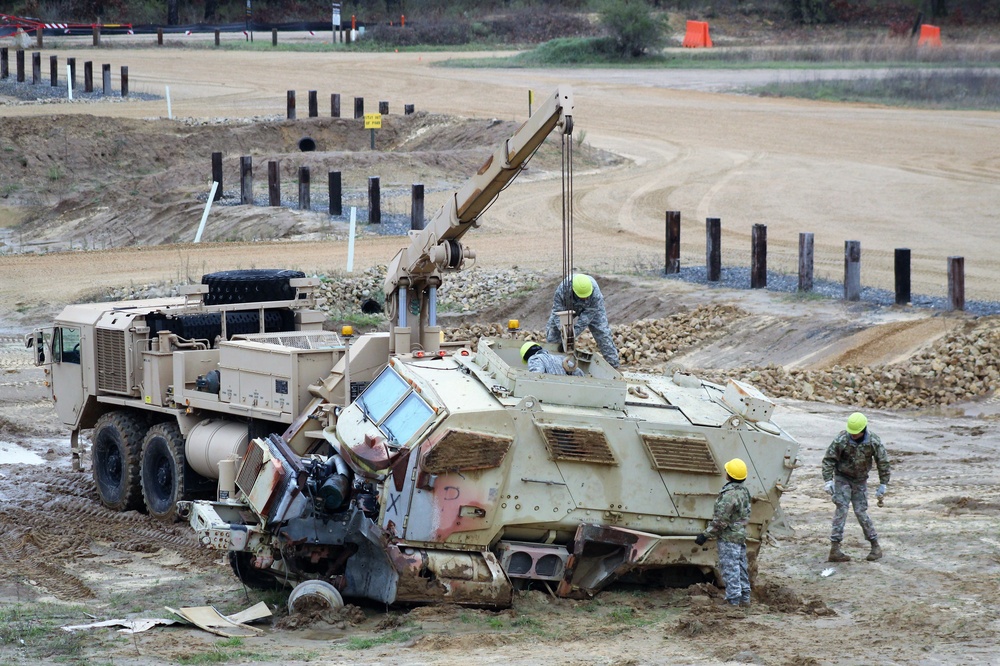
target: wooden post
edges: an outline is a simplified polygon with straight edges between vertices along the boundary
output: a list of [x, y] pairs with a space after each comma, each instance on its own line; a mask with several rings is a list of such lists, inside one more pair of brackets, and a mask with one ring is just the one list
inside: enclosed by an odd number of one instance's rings
[[814, 233], [799, 233], [799, 255], [798, 262], [799, 272], [798, 291], [803, 292], [811, 292], [813, 288], [814, 262]]
[[341, 172], [337, 171], [329, 171], [328, 176], [329, 210], [329, 215], [342, 216], [342, 193]]
[[216, 47], [220, 46], [220, 31], [221, 30], [217, 29], [214, 32], [214, 44]]
[[404, 114], [406, 115], [410, 115], [414, 113], [414, 105], [412, 104], [408, 104], [404, 105]]
[[379, 113], [386, 116], [389, 112], [389, 105], [388, 101], [379, 101]]
[[128, 70], [128, 66], [121, 66], [120, 79], [121, 77], [121, 96], [126, 98], [129, 94], [129, 85]]
[[706, 277], [707, 281], [719, 281], [721, 278], [721, 218], [706, 218]]
[[162, 46], [163, 44], [163, 29], [158, 27], [157, 32], [157, 45]]
[[280, 165], [278, 161], [272, 160], [268, 162], [268, 183], [269, 205], [273, 207], [280, 207]]
[[309, 167], [299, 167], [298, 174], [298, 180], [299, 210], [310, 210], [310, 171]]
[[948, 257], [948, 276], [949, 310], [964, 311], [965, 301], [964, 257], [956, 256]]
[[900, 305], [905, 305], [910, 303], [911, 299], [911, 250], [907, 248], [896, 248], [894, 254], [895, 296], [895, 304]]
[[680, 272], [680, 245], [681, 215], [680, 211], [666, 211], [665, 216], [665, 274], [676, 274]]
[[317, 91], [311, 89], [308, 93], [308, 117], [318, 117], [318, 102]]
[[41, 81], [41, 54], [38, 52], [32, 52], [32, 85], [38, 85]]
[[16, 51], [16, 81], [19, 83], [25, 83], [25, 59], [24, 52], [21, 48]]
[[379, 176], [373, 176], [368, 178], [369, 212], [369, 224], [381, 224], [380, 193]]
[[272, 28], [272, 46], [277, 46], [278, 42], [277, 33], [277, 29]]
[[53, 55], [49, 57], [50, 73], [50, 87], [58, 87], [59, 83], [58, 78], [58, 56]]
[[411, 230], [418, 231], [424, 229], [425, 225], [424, 208], [424, 184], [412, 184], [411, 189]]
[[40, 49], [44, 48], [43, 35], [43, 28], [39, 27], [36, 30], [36, 46]]
[[93, 93], [93, 65], [92, 61], [85, 61], [84, 66], [84, 92], [89, 93]]
[[341, 118], [341, 95], [336, 93], [331, 94], [331, 117], [336, 118]]
[[92, 41], [94, 47], [100, 46], [100, 28], [98, 25], [94, 25], [92, 29]]
[[296, 119], [296, 92], [293, 90], [288, 90], [286, 97], [286, 117], [291, 120]]
[[753, 224], [752, 231], [751, 266], [750, 285], [751, 289], [755, 289], [766, 288], [767, 282], [767, 262], [766, 258], [767, 246], [767, 228], [765, 224]]
[[75, 90], [77, 89], [76, 73], [77, 75], [76, 61], [76, 57], [68, 57], [67, 60], [67, 64], [69, 68], [69, 72], [70, 80], [69, 84], [72, 89]]
[[252, 156], [241, 156], [240, 160], [241, 172], [241, 203], [245, 205], [251, 205], [254, 203], [253, 194], [252, 162]]
[[0, 79], [5, 79], [9, 78], [9, 51], [8, 47], [0, 47]]
[[212, 167], [212, 178], [213, 182], [217, 182], [218, 186], [215, 193], [214, 201], [218, 201], [222, 198], [223, 186], [223, 177], [222, 156], [222, 152], [213, 152], [211, 157]]
[[354, 118], [359, 119], [363, 118], [364, 114], [364, 99], [361, 97], [354, 97]]
[[845, 256], [844, 299], [848, 301], [860, 301], [861, 285], [860, 275], [861, 267], [861, 246], [860, 241], [845, 241]]
[[110, 95], [112, 91], [111, 80], [111, 64], [102, 64], [102, 72], [103, 94], [106, 95]]

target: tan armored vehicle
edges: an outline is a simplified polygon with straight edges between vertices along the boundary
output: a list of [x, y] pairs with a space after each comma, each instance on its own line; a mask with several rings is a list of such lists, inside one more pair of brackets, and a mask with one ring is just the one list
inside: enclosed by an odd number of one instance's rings
[[[770, 420], [774, 404], [749, 385], [734, 381], [724, 388], [687, 375], [641, 376], [620, 373], [598, 356], [572, 350], [571, 335], [563, 338], [583, 377], [530, 373], [518, 354], [521, 340], [483, 339], [476, 344], [443, 344], [436, 318], [436, 289], [446, 271], [460, 270], [473, 253], [459, 241], [550, 133], [559, 129], [565, 152], [572, 149], [572, 97], [561, 87], [484, 165], [390, 263], [385, 287], [391, 331], [352, 339], [323, 331], [312, 279], [278, 272], [214, 274], [177, 299], [69, 306], [51, 328], [28, 338], [50, 375], [58, 412], [73, 431], [73, 455], [78, 455], [80, 430], [91, 428], [94, 477], [103, 503], [117, 509], [144, 508], [159, 518], [186, 518], [207, 546], [227, 551], [236, 574], [251, 585], [294, 584], [339, 602], [341, 595], [390, 603], [448, 602], [495, 607], [509, 606], [515, 586], [542, 585], [567, 598], [592, 595], [615, 580], [682, 585], [717, 577], [715, 545], [697, 546], [693, 538], [705, 528], [724, 477], [722, 464], [735, 456], [747, 461], [753, 505], [749, 528], [748, 555], [754, 560], [770, 524], [780, 516], [779, 497], [796, 463], [798, 443]], [[206, 491], [215, 499], [194, 499]]]

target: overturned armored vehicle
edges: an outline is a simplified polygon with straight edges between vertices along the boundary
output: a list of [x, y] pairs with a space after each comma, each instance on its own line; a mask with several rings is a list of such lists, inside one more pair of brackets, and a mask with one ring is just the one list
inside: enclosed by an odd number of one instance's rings
[[[562, 135], [564, 158], [572, 154], [572, 97], [561, 87], [480, 169], [390, 263], [385, 286], [390, 332], [366, 335], [341, 347], [329, 376], [307, 388], [313, 400], [283, 434], [254, 439], [233, 460], [221, 461], [219, 501], [185, 501], [178, 505], [207, 546], [228, 550], [234, 570], [248, 584], [286, 583], [325, 587], [327, 593], [394, 603], [448, 602], [491, 607], [509, 606], [516, 586], [537, 583], [564, 597], [588, 596], [617, 580], [681, 585], [717, 577], [715, 545], [699, 546], [694, 541], [712, 517], [714, 500], [724, 481], [723, 462], [737, 456], [748, 464], [747, 485], [753, 498], [747, 553], [753, 562], [769, 525], [779, 517], [779, 497], [796, 463], [798, 443], [770, 420], [773, 404], [751, 386], [733, 381], [724, 388], [681, 373], [672, 377], [623, 375], [600, 358], [573, 349], [571, 313], [563, 313], [563, 347], [583, 372], [583, 377], [530, 373], [519, 357], [520, 340], [482, 339], [475, 345], [444, 345], [436, 318], [436, 293], [445, 272], [460, 270], [475, 255], [459, 241], [554, 129]], [[572, 178], [564, 176], [564, 238], [572, 238]], [[571, 243], [563, 273], [572, 269]]]
[[439, 601], [500, 607], [510, 605], [515, 585], [531, 582], [550, 585], [559, 596], [589, 596], [617, 579], [682, 585], [716, 576], [715, 547], [693, 542], [711, 517], [714, 499], [723, 482], [722, 462], [734, 457], [745, 459], [753, 502], [747, 550], [752, 561], [777, 510], [780, 493], [795, 464], [797, 443], [769, 420], [772, 405], [752, 388], [734, 381], [725, 389], [687, 376], [638, 378], [621, 375], [599, 358], [577, 353], [585, 378], [529, 373], [519, 359], [515, 340], [483, 339], [474, 353], [465, 348], [428, 355], [396, 355], [348, 407], [336, 410], [335, 423], [323, 429], [333, 455], [304, 458], [291, 451], [280, 437], [253, 440], [236, 475], [235, 491], [242, 501], [197, 502], [183, 506], [206, 543], [229, 550], [234, 569], [247, 582], [324, 580], [348, 597], [364, 597], [389, 603]]

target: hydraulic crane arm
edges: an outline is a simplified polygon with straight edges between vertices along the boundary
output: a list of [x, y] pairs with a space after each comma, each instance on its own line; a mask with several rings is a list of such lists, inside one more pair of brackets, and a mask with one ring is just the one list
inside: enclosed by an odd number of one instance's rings
[[420, 328], [418, 345], [427, 352], [436, 350], [437, 341], [430, 338], [439, 332], [436, 322], [436, 288], [441, 282], [441, 272], [449, 270], [461, 270], [466, 259], [475, 258], [475, 253], [458, 242], [466, 232], [478, 225], [478, 219], [496, 197], [521, 171], [537, 149], [554, 129], [559, 128], [564, 135], [572, 135], [572, 90], [563, 85], [547, 97], [535, 113], [489, 157], [476, 174], [454, 193], [421, 231], [412, 232], [409, 246], [400, 250], [389, 264], [384, 287], [390, 320], [391, 348], [397, 354], [411, 352], [411, 327], [407, 325], [407, 316], [414, 317], [414, 325]]

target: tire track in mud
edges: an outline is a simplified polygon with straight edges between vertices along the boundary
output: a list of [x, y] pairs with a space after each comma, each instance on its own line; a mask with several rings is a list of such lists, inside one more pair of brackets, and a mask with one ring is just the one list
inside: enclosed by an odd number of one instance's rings
[[114, 554], [108, 552], [147, 554], [167, 550], [189, 563], [201, 565], [217, 560], [216, 553], [201, 548], [194, 534], [185, 523], [164, 524], [137, 512], [114, 512], [98, 504], [90, 475], [47, 469], [30, 471], [12, 478], [0, 478], [2, 484], [16, 485], [18, 500], [0, 508], [0, 579], [28, 581], [64, 601], [84, 600], [96, 597], [95, 591], [73, 572], [82, 560], [91, 560]]

